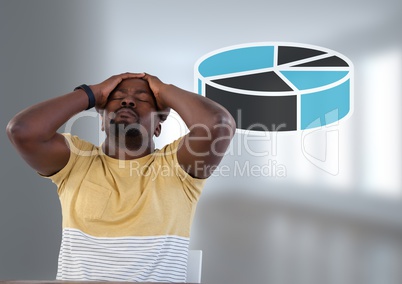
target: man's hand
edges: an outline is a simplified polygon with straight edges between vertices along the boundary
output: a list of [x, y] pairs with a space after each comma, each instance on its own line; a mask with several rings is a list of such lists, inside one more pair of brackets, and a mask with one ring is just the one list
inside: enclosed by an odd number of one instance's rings
[[164, 118], [165, 120], [170, 111], [170, 108], [165, 101], [163, 97], [163, 92], [162, 90], [168, 85], [164, 83], [157, 77], [146, 73], [142, 73], [145, 74], [141, 78], [146, 81], [148, 82], [150, 88], [153, 93], [156, 100], [158, 112], [159, 111], [163, 113], [162, 117]]
[[99, 112], [104, 109], [107, 103], [108, 98], [111, 92], [125, 79], [142, 78], [144, 77], [144, 73], [132, 73], [126, 72], [128, 73], [124, 73], [117, 75], [112, 76], [104, 81], [100, 83], [95, 85], [91, 85], [90, 87], [94, 94], [95, 98], [95, 107], [97, 111], [98, 112]]

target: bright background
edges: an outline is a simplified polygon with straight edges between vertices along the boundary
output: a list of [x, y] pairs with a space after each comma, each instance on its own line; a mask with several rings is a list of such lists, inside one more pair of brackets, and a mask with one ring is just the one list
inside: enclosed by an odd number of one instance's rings
[[[312, 132], [282, 133], [237, 133], [219, 169], [208, 181], [198, 206], [192, 232], [191, 248], [204, 250], [203, 283], [366, 283], [402, 283], [402, 150], [401, 105], [402, 79], [402, 3], [398, 0], [366, 1], [314, 1], [210, 1], [43, 1], [0, 0], [0, 79], [1, 101], [0, 172], [2, 184], [0, 188], [0, 279], [55, 279], [61, 232], [61, 214], [55, 186], [49, 181], [41, 178], [23, 162], [6, 138], [5, 129], [7, 122], [19, 111], [33, 104], [68, 92], [81, 83], [95, 84], [114, 74], [128, 71], [155, 74], [163, 81], [194, 91], [194, 65], [198, 58], [214, 50], [233, 45], [256, 42], [296, 42], [326, 47], [347, 56], [354, 64], [354, 111], [350, 119]], [[97, 144], [103, 139], [95, 111], [81, 114], [63, 128]], [[156, 142], [160, 146], [184, 134], [186, 130], [179, 118], [174, 115], [163, 126], [163, 134]]]

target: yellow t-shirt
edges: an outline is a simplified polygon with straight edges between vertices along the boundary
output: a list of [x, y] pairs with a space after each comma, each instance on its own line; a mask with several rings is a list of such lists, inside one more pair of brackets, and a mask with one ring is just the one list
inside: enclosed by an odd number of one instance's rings
[[57, 186], [62, 209], [63, 223], [63, 233], [59, 259], [57, 279], [62, 280], [134, 281], [147, 282], [185, 282], [187, 258], [191, 224], [195, 210], [205, 179], [196, 179], [187, 174], [178, 163], [176, 154], [180, 139], [151, 154], [141, 158], [132, 160], [118, 160], [105, 155], [101, 148], [69, 134], [63, 134], [70, 145], [70, 158], [66, 166], [56, 174], [49, 177]]

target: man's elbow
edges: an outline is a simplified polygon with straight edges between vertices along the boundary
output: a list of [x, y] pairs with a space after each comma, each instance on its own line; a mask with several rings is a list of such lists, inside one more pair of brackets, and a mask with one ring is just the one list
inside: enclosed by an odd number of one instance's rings
[[235, 133], [236, 129], [236, 124], [235, 120], [231, 114], [227, 112], [223, 112], [225, 113], [220, 113], [215, 115], [214, 117], [214, 121], [213, 132], [216, 136], [220, 136], [224, 135], [225, 136], [229, 136], [233, 137]]
[[9, 122], [6, 127], [6, 132], [8, 137], [13, 144], [16, 145], [26, 144], [28, 142], [32, 140], [32, 133], [30, 133], [29, 127], [26, 123], [19, 121], [17, 121], [13, 119], [13, 120], [9, 121]]

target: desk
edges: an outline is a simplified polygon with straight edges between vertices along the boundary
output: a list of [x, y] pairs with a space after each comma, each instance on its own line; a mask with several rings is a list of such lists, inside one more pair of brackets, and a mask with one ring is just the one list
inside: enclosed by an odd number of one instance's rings
[[[95, 284], [99, 283], [106, 284], [128, 284], [132, 283], [139, 284], [161, 284], [161, 282], [156, 283], [154, 282], [128, 282], [100, 281], [70, 281], [50, 280], [0, 280], [0, 284], [79, 284]], [[182, 284], [187, 284], [185, 283], [179, 283]], [[175, 283], [171, 283], [169, 284], [173, 284]], [[189, 284], [191, 283], [186, 283]]]

